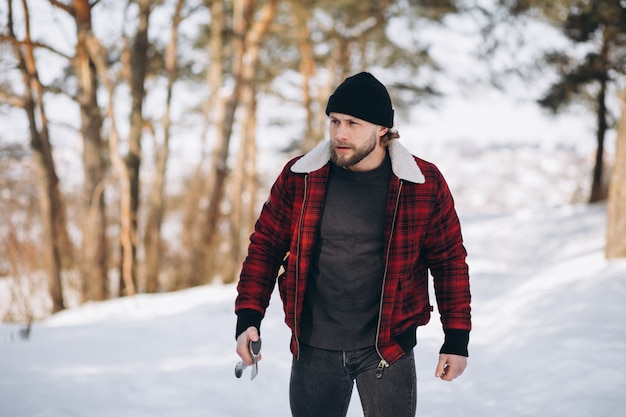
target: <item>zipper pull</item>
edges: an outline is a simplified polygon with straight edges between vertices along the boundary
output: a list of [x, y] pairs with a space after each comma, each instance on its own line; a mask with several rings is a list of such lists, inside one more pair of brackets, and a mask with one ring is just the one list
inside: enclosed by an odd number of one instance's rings
[[378, 379], [382, 378], [383, 374], [385, 368], [389, 367], [389, 364], [383, 359], [382, 358], [377, 367], [376, 374], [375, 374], [377, 379]]

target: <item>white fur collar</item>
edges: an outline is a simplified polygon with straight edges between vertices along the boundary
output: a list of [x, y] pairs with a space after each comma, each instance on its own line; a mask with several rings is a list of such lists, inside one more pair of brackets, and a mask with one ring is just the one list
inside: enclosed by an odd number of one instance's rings
[[[420, 184], [425, 182], [425, 178], [410, 152], [401, 144], [395, 139], [388, 147], [392, 165], [392, 170], [395, 175], [401, 179]], [[330, 159], [330, 152], [329, 141], [324, 141], [302, 157], [291, 167], [291, 171], [297, 173], [308, 173], [322, 168]]]

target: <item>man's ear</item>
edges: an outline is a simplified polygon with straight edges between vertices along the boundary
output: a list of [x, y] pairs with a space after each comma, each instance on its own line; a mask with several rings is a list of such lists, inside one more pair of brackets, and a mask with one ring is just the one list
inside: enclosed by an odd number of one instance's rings
[[379, 126], [379, 130], [378, 135], [380, 137], [384, 136], [389, 130], [389, 127]]

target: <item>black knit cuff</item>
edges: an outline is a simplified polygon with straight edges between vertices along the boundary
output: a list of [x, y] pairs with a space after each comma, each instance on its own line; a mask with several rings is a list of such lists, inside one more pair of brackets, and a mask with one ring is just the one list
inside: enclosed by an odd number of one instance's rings
[[237, 319], [235, 339], [248, 328], [251, 326], [256, 327], [260, 337], [260, 328], [261, 322], [263, 317], [261, 313], [255, 310], [249, 309], [241, 309], [237, 314]]
[[443, 345], [440, 350], [440, 354], [451, 354], [463, 356], [468, 357], [469, 331], [465, 330], [453, 329], [444, 330], [445, 336], [445, 340]]

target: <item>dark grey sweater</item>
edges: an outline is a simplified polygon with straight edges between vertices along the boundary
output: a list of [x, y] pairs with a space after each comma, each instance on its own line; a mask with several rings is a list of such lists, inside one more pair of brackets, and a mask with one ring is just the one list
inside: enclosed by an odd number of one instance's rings
[[332, 165], [323, 215], [314, 252], [311, 274], [307, 283], [301, 332], [301, 341], [320, 348], [336, 350], [352, 350], [374, 345], [382, 283], [384, 260], [384, 226], [386, 201], [391, 170], [389, 157], [375, 170], [364, 172], [354, 172]]

